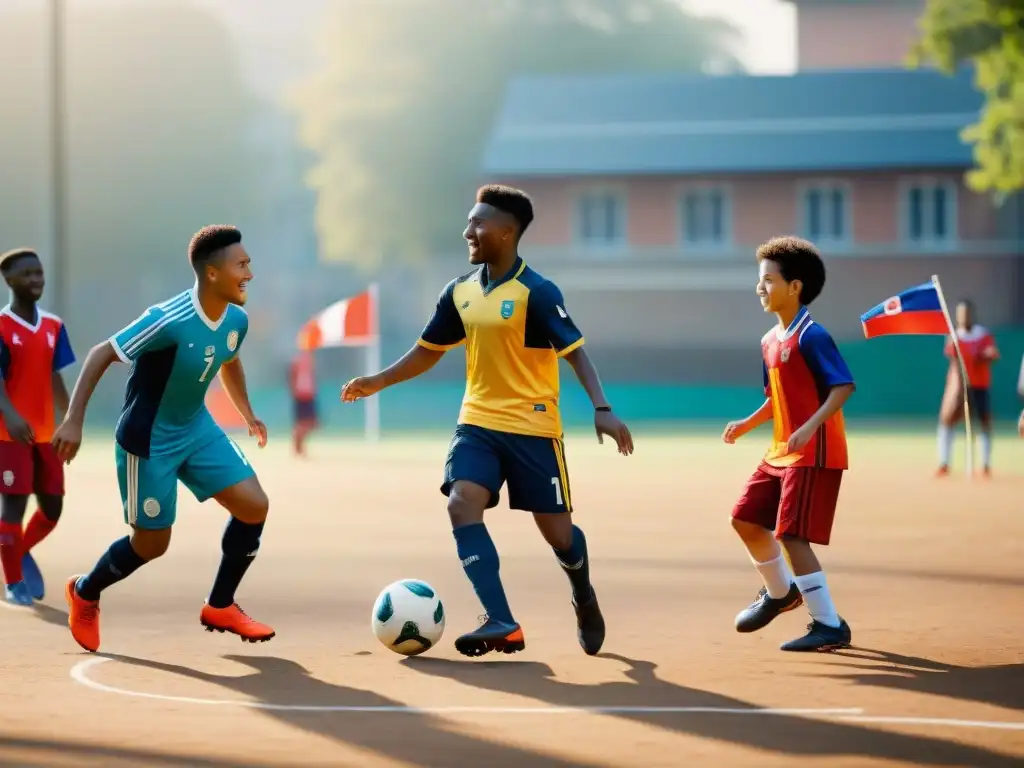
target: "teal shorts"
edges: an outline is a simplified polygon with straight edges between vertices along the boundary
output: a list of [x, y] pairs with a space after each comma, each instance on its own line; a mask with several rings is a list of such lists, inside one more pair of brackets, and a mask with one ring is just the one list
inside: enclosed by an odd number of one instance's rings
[[222, 432], [212, 440], [197, 447], [190, 446], [180, 452], [142, 458], [126, 452], [120, 445], [116, 446], [115, 454], [118, 480], [126, 523], [134, 527], [147, 530], [160, 530], [172, 526], [176, 518], [177, 484], [179, 480], [189, 489], [199, 502], [204, 502], [218, 493], [253, 476], [255, 472], [238, 446]]

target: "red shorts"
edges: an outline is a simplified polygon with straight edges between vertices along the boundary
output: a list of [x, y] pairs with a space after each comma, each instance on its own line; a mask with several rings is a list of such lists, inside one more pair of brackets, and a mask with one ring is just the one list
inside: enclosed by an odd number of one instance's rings
[[787, 536], [822, 545], [829, 544], [842, 477], [844, 470], [801, 466], [781, 468], [762, 462], [749, 480], [732, 513], [733, 518], [772, 530], [777, 538]]
[[64, 496], [64, 466], [50, 443], [27, 444], [9, 441], [0, 441], [0, 495], [22, 495], [39, 494]]

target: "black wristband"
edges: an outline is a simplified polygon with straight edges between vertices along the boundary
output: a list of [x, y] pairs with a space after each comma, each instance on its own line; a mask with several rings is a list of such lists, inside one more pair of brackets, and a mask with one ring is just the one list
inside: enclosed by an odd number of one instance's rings
[[596, 408], [595, 406], [595, 411], [600, 412], [611, 412], [612, 409], [611, 406], [597, 406]]

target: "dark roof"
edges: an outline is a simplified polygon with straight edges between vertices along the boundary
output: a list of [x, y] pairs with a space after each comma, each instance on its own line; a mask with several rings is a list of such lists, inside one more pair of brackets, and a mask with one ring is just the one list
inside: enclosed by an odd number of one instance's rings
[[959, 139], [960, 130], [976, 119], [983, 100], [966, 70], [951, 78], [932, 70], [880, 70], [802, 72], [786, 76], [707, 76], [689, 75], [533, 76], [514, 79], [507, 88], [504, 103], [485, 151], [484, 173], [505, 175], [686, 174], [969, 166], [972, 150]]

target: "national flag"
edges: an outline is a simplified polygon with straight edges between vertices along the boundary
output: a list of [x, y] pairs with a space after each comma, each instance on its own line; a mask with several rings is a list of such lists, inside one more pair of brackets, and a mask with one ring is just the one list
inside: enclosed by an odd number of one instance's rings
[[377, 301], [377, 293], [374, 286], [370, 289], [357, 295], [330, 305], [306, 322], [298, 334], [297, 345], [301, 350], [314, 350], [327, 347], [354, 346], [367, 346], [378, 342]]
[[951, 331], [943, 307], [938, 288], [933, 281], [906, 290], [879, 304], [861, 316], [861, 321], [866, 339], [887, 335], [949, 335]]

